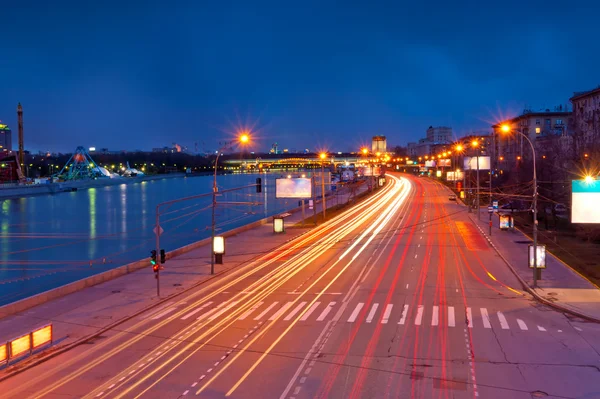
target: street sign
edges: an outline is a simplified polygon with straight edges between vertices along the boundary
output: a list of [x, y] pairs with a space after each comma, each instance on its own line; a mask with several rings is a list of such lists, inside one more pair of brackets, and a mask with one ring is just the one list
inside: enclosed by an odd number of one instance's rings
[[494, 212], [494, 210], [493, 206], [488, 206], [488, 211], [490, 214]]
[[309, 209], [310, 209], [312, 210], [314, 206], [314, 203], [312, 199], [310, 199], [309, 202]]
[[493, 201], [493, 207], [494, 209], [498, 209], [498, 201]]
[[[158, 234], [160, 237], [164, 231], [160, 225], [158, 227]], [[154, 227], [153, 232], [156, 236], [157, 232], [157, 228], [155, 227]]]

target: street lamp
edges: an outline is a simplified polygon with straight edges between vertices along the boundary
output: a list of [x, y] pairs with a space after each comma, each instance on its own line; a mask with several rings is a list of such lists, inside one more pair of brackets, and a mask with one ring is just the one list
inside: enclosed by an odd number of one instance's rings
[[[212, 211], [211, 234], [211, 275], [214, 274], [215, 256], [215, 225], [216, 227], [215, 218], [215, 212], [217, 203], [216, 200], [216, 196], [218, 191], [217, 182], [217, 172], [218, 162], [221, 152], [229, 148], [233, 147], [236, 141], [232, 141], [225, 143], [225, 145], [218, 150], [214, 166], [213, 184], [212, 205]], [[238, 138], [237, 142], [242, 144], [246, 144], [250, 141], [250, 137], [248, 133], [242, 133]]]
[[507, 133], [513, 131], [519, 134], [525, 138], [531, 147], [533, 158], [533, 216], [534, 214], [533, 228], [533, 288], [536, 288], [537, 284], [538, 273], [537, 262], [537, 234], [538, 230], [537, 211], [537, 185], [536, 162], [536, 155], [535, 148], [532, 142], [528, 136], [520, 131], [511, 129], [509, 125], [503, 124], [501, 127], [502, 132]]
[[321, 159], [321, 172], [322, 198], [322, 205], [323, 221], [325, 221], [326, 215], [326, 203], [325, 194], [324, 173], [324, 166], [323, 161], [326, 159], [327, 155], [325, 152], [323, 152], [319, 154], [319, 158]]

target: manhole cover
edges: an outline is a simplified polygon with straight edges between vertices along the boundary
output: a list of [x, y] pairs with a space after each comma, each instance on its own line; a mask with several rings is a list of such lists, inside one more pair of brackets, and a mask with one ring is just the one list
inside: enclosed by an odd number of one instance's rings
[[176, 283], [172, 285], [176, 287], [183, 285], [182, 284]]
[[542, 391], [535, 391], [531, 393], [532, 398], [548, 397], [548, 394]]
[[122, 292], [119, 290], [113, 290], [112, 292], [113, 294], [120, 293]]
[[530, 244], [533, 242], [529, 240], [526, 241], [522, 240], [518, 240], [513, 242], [516, 242], [514, 243], [523, 244]]

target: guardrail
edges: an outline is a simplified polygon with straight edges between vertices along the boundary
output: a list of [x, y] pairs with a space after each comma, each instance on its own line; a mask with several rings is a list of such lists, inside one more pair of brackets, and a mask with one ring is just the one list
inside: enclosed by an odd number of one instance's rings
[[33, 351], [47, 345], [52, 345], [53, 339], [53, 327], [51, 323], [33, 330], [28, 333], [8, 341], [0, 346], [0, 365], [3, 364], [8, 365], [11, 360], [22, 357], [27, 354], [31, 355]]

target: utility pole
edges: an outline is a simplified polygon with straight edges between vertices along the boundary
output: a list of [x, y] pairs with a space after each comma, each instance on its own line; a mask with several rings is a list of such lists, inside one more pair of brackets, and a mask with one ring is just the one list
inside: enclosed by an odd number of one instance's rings
[[19, 102], [17, 107], [18, 123], [19, 157], [19, 163], [21, 167], [21, 169], [24, 165], [24, 145], [23, 122], [23, 110], [20, 102]]
[[[160, 252], [160, 229], [161, 229], [159, 221], [160, 216], [159, 211], [159, 209], [160, 205], [157, 205], [156, 210], [156, 216], [155, 235], [156, 247], [156, 251], [157, 257]], [[160, 266], [159, 266], [156, 273], [157, 293], [157, 297], [160, 297]]]
[[477, 180], [477, 186], [476, 191], [477, 195], [476, 200], [476, 207], [478, 215], [478, 220], [480, 220], [480, 180], [479, 171], [480, 167], [479, 162], [479, 156], [480, 152], [479, 150], [476, 154], [477, 158], [477, 172], [476, 176]]

